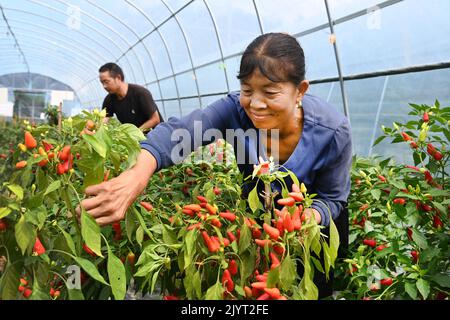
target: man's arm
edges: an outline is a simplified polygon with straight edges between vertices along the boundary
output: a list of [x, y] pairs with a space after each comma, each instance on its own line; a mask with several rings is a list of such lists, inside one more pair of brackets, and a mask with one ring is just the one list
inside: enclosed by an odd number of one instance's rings
[[145, 89], [141, 91], [139, 98], [140, 108], [143, 115], [147, 120], [139, 128], [143, 131], [147, 131], [153, 128], [161, 122], [159, 115], [157, 106], [153, 99], [153, 98], [149, 90]]
[[140, 130], [145, 132], [146, 131], [153, 128], [158, 124], [160, 123], [160, 119], [159, 115], [157, 111], [155, 111], [149, 120], [148, 120], [139, 127]]

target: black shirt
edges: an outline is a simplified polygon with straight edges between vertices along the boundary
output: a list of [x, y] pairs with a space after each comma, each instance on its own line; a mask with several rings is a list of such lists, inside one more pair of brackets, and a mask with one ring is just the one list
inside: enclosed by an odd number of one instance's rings
[[102, 108], [107, 110], [107, 117], [112, 117], [115, 113], [120, 123], [131, 123], [138, 127], [150, 119], [154, 112], [158, 112], [160, 118], [160, 122], [164, 122], [162, 116], [156, 104], [155, 103], [149, 90], [141, 86], [133, 84], [128, 84], [128, 90], [126, 95], [123, 99], [119, 100], [115, 94], [108, 94], [104, 100]]

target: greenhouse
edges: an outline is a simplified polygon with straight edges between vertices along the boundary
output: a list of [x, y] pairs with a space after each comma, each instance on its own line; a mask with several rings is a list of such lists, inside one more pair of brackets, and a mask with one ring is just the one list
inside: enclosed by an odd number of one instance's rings
[[0, 0], [0, 300], [448, 300], [450, 289], [449, 175], [450, 153], [450, 45], [449, 0], [379, 0]]

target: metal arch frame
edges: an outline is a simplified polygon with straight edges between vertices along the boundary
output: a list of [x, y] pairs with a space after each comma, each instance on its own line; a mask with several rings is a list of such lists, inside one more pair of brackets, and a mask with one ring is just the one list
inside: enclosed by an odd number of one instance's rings
[[[341, 93], [344, 109], [344, 113], [346, 117], [347, 117], [350, 122], [348, 106], [348, 102], [345, 90], [343, 75], [341, 67], [339, 54], [338, 49], [336, 42], [333, 42], [333, 46], [335, 54], [336, 64], [338, 71]], [[324, 0], [325, 8], [326, 10], [329, 23], [329, 26], [331, 34], [334, 34], [334, 27], [333, 25], [334, 23], [331, 17], [330, 8], [329, 10], [328, 0]]]
[[[106, 39], [117, 48], [121, 51], [123, 50], [108, 36], [104, 34], [89, 24], [85, 22], [80, 21], [80, 23], [84, 25], [88, 28], [92, 30], [101, 36]], [[49, 5], [38, 2], [35, 0], [25, 0], [31, 2], [46, 8], [53, 11], [63, 14], [64, 16], [68, 16], [68, 14], [56, 8]], [[123, 37], [122, 36], [114, 30], [103, 24], [102, 22], [95, 18], [93, 18], [80, 9], [80, 12], [82, 12], [89, 17], [95, 21], [96, 21], [105, 26], [109, 29], [115, 34], [116, 34], [121, 38]], [[127, 60], [133, 77], [135, 79], [134, 69], [133, 68], [127, 58]], [[60, 0], [55, 0], [57, 1], [67, 5], [68, 4]], [[125, 43], [127, 43], [126, 41], [125, 39]]]
[[[49, 60], [45, 59], [49, 57], [48, 56], [38, 55], [34, 55], [32, 58], [33, 62], [35, 60], [41, 63]], [[74, 75], [74, 76], [82, 81], [83, 79], [82, 75], [74, 71], [70, 71], [67, 73]], [[61, 82], [66, 84], [71, 83], [66, 81], [65, 77], [60, 80], [56, 79], [59, 78], [52, 75], [51, 76], [51, 77]], [[67, 70], [58, 67], [52, 66], [51, 69], [55, 69], [61, 71], [67, 72]], [[7, 56], [3, 55], [2, 58], [4, 58], [11, 59], [9, 58], [14, 56], [13, 55]], [[3, 68], [1, 72], [7, 72], [4, 70], [8, 70], [7, 68]], [[13, 69], [18, 70], [18, 68], [10, 67], [11, 71]], [[33, 72], [31, 69], [29, 73], [33, 73], [40, 74], [40, 73]], [[74, 91], [77, 96], [79, 97], [78, 93]], [[69, 85], [72, 89], [73, 87]], [[46, 75], [49, 76], [51, 75]]]
[[[81, 62], [81, 61], [76, 64], [77, 65], [78, 65], [79, 70], [85, 73], [86, 73], [86, 70], [90, 70], [89, 66], [88, 65]], [[42, 49], [34, 46], [33, 45], [29, 46], [28, 44], [23, 48], [28, 48], [27, 50], [31, 49], [31, 51], [37, 50], [35, 51], [39, 52], [43, 50]], [[36, 39], [31, 35], [26, 35], [20, 34], [20, 36], [26, 39]], [[63, 47], [58, 44], [52, 44], [53, 46], [57, 46], [64, 49], [64, 47]], [[39, 39], [39, 41], [42, 41], [49, 42], [47, 39]], [[59, 55], [54, 54], [51, 56], [58, 57], [59, 59]], [[98, 95], [98, 92], [95, 93]], [[83, 60], [85, 60], [84, 57]], [[80, 82], [83, 83], [83, 81]]]
[[[37, 38], [33, 35], [18, 33], [20, 36], [26, 39], [31, 40], [41, 41], [42, 42], [51, 44], [53, 47], [57, 47], [65, 50], [69, 49], [65, 46], [58, 43], [53, 43], [51, 39], [39, 38]], [[86, 59], [86, 57], [79, 53], [70, 50], [70, 55], [73, 57], [77, 56], [82, 58], [79, 60], [83, 60], [89, 63], [92, 63], [92, 60]], [[27, 43], [24, 47], [30, 47]], [[89, 64], [85, 64], [86, 68]], [[23, 28], [17, 28], [18, 30]], [[1, 40], [0, 38], [0, 42], [1, 44]], [[42, 50], [42, 46], [40, 49]], [[90, 70], [90, 69], [91, 68], [87, 69]]]
[[[65, 26], [64, 24], [56, 20], [31, 12], [24, 10], [12, 8], [4, 8], [5, 10], [16, 11], [30, 15], [48, 20], [60, 25], [64, 25]], [[97, 45], [102, 48], [113, 57], [115, 56], [115, 54], [105, 47], [101, 43], [94, 39], [93, 39], [84, 33], [79, 31], [79, 34], [85, 37]]]
[[230, 88], [228, 78], [227, 70], [225, 64], [224, 56], [222, 47], [222, 43], [219, 35], [216, 21], [213, 14], [212, 13], [208, 4], [207, 0], [203, 0], [204, 3], [207, 9], [213, 24], [214, 28], [214, 29], [218, 43], [221, 60], [224, 66], [224, 71], [227, 89], [228, 92], [230, 92]]
[[[42, 52], [41, 48], [26, 45], [28, 46], [23, 47], [28, 49], [25, 50], [33, 52], [30, 54], [32, 54], [31, 58], [37, 55], [35, 53], [34, 51], [36, 50], [36, 52], [40, 53]], [[75, 66], [75, 69], [80, 71], [83, 73], [85, 73], [86, 72], [84, 66], [84, 64], [79, 64], [78, 62], [78, 66]], [[81, 76], [78, 74], [77, 74], [79, 79], [81, 80], [80, 83], [81, 83], [84, 81], [82, 76]], [[98, 96], [99, 96], [99, 94], [98, 90], [94, 90], [93, 93]], [[65, 72], [62, 73], [67, 73], [68, 71], [68, 69], [61, 69], [63, 68], [59, 69]], [[52, 56], [59, 59], [60, 56], [59, 55], [57, 56], [53, 54]], [[63, 82], [71, 84], [70, 83], [70, 82], [65, 81]], [[48, 62], [48, 60], [44, 60], [42, 61]], [[71, 87], [72, 89], [73, 87], [73, 85], [70, 85]], [[47, 53], [47, 57], [49, 56]]]
[[[147, 47], [142, 41], [141, 37], [139, 37], [140, 40], [135, 44], [132, 46], [134, 47], [139, 43], [141, 43], [148, 55], [150, 59], [151, 64], [156, 77], [158, 79], [158, 75], [156, 67], [153, 58], [152, 54], [150, 52]], [[150, 19], [151, 18], [147, 18], [145, 12], [144, 12], [133, 3], [131, 3], [126, 0], [124, 0], [128, 5], [134, 8], [142, 15], [153, 25]], [[157, 80], [157, 85], [159, 92], [159, 94], [162, 98], [162, 91], [161, 86], [159, 81]], [[164, 117], [167, 118], [167, 115], [165, 107], [164, 102], [162, 102], [163, 111], [164, 113]], [[145, 83], [146, 87], [149, 84]], [[130, 51], [133, 48], [129, 48]]]
[[[132, 33], [136, 36], [137, 39], [139, 39], [139, 37], [134, 30], [129, 27], [129, 26], [116, 16], [109, 11], [101, 7], [94, 3], [90, 0], [84, 0], [86, 1], [93, 6], [97, 8], [105, 13], [111, 17], [116, 20]], [[141, 69], [143, 78], [144, 79], [144, 83], [146, 83], [145, 70], [144, 70], [142, 62], [138, 55], [132, 50], [134, 54], [139, 62], [139, 65]]]
[[[174, 13], [164, 20], [158, 25], [157, 26], [153, 23], [152, 23], [150, 18], [140, 9], [136, 7], [133, 3], [131, 3], [127, 0], [125, 0], [128, 4], [134, 7], [140, 11], [152, 24], [154, 27], [154, 29], [150, 31], [142, 37], [133, 45], [116, 60], [120, 60], [122, 56], [125, 56], [127, 52], [140, 43], [154, 32], [172, 18], [172, 17], [192, 3], [195, 0], [191, 0], [185, 4]], [[162, 98], [163, 97], [161, 89], [159, 84], [160, 80], [157, 73], [155, 67], [155, 73], [157, 77], [155, 81], [147, 83], [145, 84], [147, 85], [155, 83], [158, 83], [158, 86], [160, 90], [160, 94]], [[171, 77], [175, 77], [175, 74], [172, 70], [173, 74], [174, 75], [167, 77], [163, 79], [167, 79]], [[96, 78], [89, 80], [89, 82], [92, 82]], [[170, 63], [170, 56], [168, 53], [169, 61]], [[190, 71], [191, 70], [187, 70], [186, 72]], [[164, 101], [163, 103], [163, 108], [164, 106]], [[180, 107], [182, 106], [179, 103]], [[175, 84], [177, 85], [176, 81]], [[182, 73], [177, 73], [180, 74]], [[165, 108], [164, 111], [165, 113]]]
[[259, 26], [261, 35], [264, 34], [261, 18], [259, 14], [258, 8], [256, 2], [256, 0], [252, 0], [255, 10]]
[[[33, 59], [33, 60], [35, 59], [38, 61], [45, 61], [45, 57], [37, 56], [36, 55]], [[62, 80], [57, 79], [57, 77], [50, 76], [48, 75], [43, 75], [51, 78], [52, 78], [62, 83], [66, 83], [65, 81], [61, 79]], [[74, 72], [69, 72], [69, 73], [82, 80], [81, 76]], [[80, 103], [81, 103], [81, 101], [80, 97], [75, 90], [74, 93]], [[65, 70], [61, 68], [57, 67], [58, 68], [53, 67], [54, 69], [58, 69], [61, 71]], [[42, 75], [41, 73], [36, 73], [31, 71], [31, 74], [37, 74]], [[12, 73], [8, 71], [10, 73], [5, 73], [2, 75], [12, 74]], [[13, 70], [12, 66], [11, 69], [12, 70]], [[7, 70], [9, 69], [4, 69]], [[16, 73], [18, 72], [13, 72]], [[73, 89], [71, 86], [70, 87]]]
[[[199, 104], [199, 105], [201, 109], [201, 104], [200, 93], [197, 75], [196, 72], [193, 61], [192, 55], [192, 51], [188, 41], [187, 40], [186, 34], [181, 24], [173, 10], [169, 7], [165, 0], [161, 0], [161, 1], [166, 7], [169, 11], [175, 20], [181, 32], [187, 48], [188, 52], [189, 59], [192, 67], [192, 71], [194, 75], [196, 88], [198, 96]], [[174, 74], [174, 78], [176, 82], [176, 78]], [[181, 106], [181, 102], [180, 100], [180, 104]]]
[[[164, 37], [162, 35], [159, 30], [159, 28], [162, 24], [158, 26], [155, 25], [150, 17], [144, 12], [139, 8], [138, 11], [152, 24], [154, 28], [151, 33], [149, 33], [143, 37], [141, 37], [139, 41], [135, 44], [134, 43], [133, 47], [137, 45], [141, 41], [145, 48], [146, 47], [143, 42], [143, 40], [149, 36], [152, 32], [156, 31], [160, 37], [164, 46], [169, 62], [172, 73], [172, 75], [175, 73], [174, 70], [173, 64], [168, 48], [167, 44]], [[173, 76], [175, 84], [176, 93], [179, 100], [180, 97], [178, 85], [175, 76]], [[181, 104], [180, 100], [178, 104], [179, 108], [180, 116], [182, 115]], [[128, 4], [135, 8], [138, 8], [136, 5], [132, 4], [128, 1], [125, 0]], [[155, 74], [157, 77], [157, 82], [159, 78], [155, 68]], [[170, 20], [170, 18], [164, 21], [164, 23]], [[166, 116], [165, 105], [164, 107], [165, 116]], [[124, 57], [127, 53], [128, 52], [124, 52]], [[161, 92], [161, 97], [163, 97], [162, 90]], [[128, 50], [132, 50], [131, 46]], [[148, 85], [147, 82], [146, 85]]]
[[[30, 22], [17, 19], [9, 19], [10, 21], [15, 22], [22, 23], [27, 25], [34, 26], [39, 28], [56, 34], [59, 35], [63, 38], [67, 36], [63, 34], [54, 30], [45, 27], [38, 24], [30, 23]], [[88, 53], [92, 52], [100, 58], [104, 58], [98, 54], [97, 51], [93, 50], [84, 44], [76, 40], [72, 39], [71, 40], [71, 44], [73, 43], [77, 45], [77, 48], [82, 47], [83, 47], [87, 50], [82, 52], [86, 52]], [[13, 28], [17, 28], [29, 31], [29, 30], [22, 27], [13, 26], [15, 27]], [[44, 35], [47, 36], [49, 35], [42, 32], [40, 33]], [[34, 30], [33, 31], [34, 33], [38, 33]], [[58, 39], [58, 41], [62, 41], [61, 39]], [[92, 55], [88, 54], [92, 57], [94, 56]], [[69, 42], [65, 41], [64, 42], [68, 43]]]
[[17, 38], [10, 25], [7, 18], [2, 5], [0, 5], [0, 9], [2, 14], [3, 19], [8, 30], [11, 34], [14, 39], [15, 43], [15, 48], [17, 45], [17, 48], [20, 54], [21, 54], [23, 58], [23, 62], [26, 66], [29, 74], [30, 67], [28, 63], [25, 55], [22, 51]]
[[[158, 77], [154, 61], [152, 56], [147, 47], [143, 44], [142, 45], [147, 53], [151, 62], [152, 67], [155, 74], [157, 78], [159, 78]], [[142, 38], [141, 40], [138, 36], [139, 41], [129, 48], [126, 52], [122, 53], [120, 57], [115, 60], [118, 61], [123, 57], [125, 56], [127, 52], [136, 46], [137, 44], [142, 42]], [[125, 0], [125, 2], [136, 9], [137, 10], [143, 15], [145, 16], [145, 13], [133, 4]], [[160, 95], [161, 97], [162, 95], [162, 91], [158, 80], [158, 87]], [[166, 116], [165, 105], [162, 103], [163, 111], [165, 118]], [[94, 78], [90, 80], [85, 84], [92, 82], [97, 78]], [[148, 83], [144, 84], [147, 85]]]

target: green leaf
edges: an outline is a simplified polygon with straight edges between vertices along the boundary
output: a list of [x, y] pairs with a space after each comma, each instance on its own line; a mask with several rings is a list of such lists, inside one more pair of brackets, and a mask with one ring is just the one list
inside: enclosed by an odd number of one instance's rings
[[145, 140], [145, 136], [140, 129], [135, 126], [136, 125], [128, 124], [123, 124], [119, 126], [118, 129], [119, 130], [131, 137], [134, 140], [139, 142], [140, 141]]
[[415, 285], [415, 284], [409, 282], [405, 282], [405, 290], [410, 297], [414, 300], [418, 299], [417, 298], [417, 289]]
[[267, 277], [267, 287], [270, 288], [276, 287], [276, 286], [279, 281], [279, 276], [280, 276], [279, 272], [279, 268], [275, 268], [271, 270], [270, 270]]
[[330, 265], [334, 266], [334, 263], [337, 257], [339, 246], [340, 241], [339, 236], [339, 234], [335, 224], [332, 218], [330, 212], [330, 224], [329, 228], [330, 232], [330, 249], [328, 253], [330, 257]]
[[105, 280], [101, 274], [99, 272], [97, 268], [93, 263], [86, 259], [79, 257], [74, 257], [74, 259], [88, 274], [90, 276], [96, 280], [106, 285], [109, 285]]
[[413, 228], [412, 231], [412, 238], [415, 243], [422, 249], [426, 249], [428, 248], [428, 244], [426, 239], [423, 235], [422, 233]]
[[58, 190], [61, 186], [61, 181], [59, 180], [52, 182], [47, 188], [44, 194], [44, 196], [45, 196], [56, 190]]
[[249, 227], [245, 224], [243, 224], [241, 228], [241, 231], [238, 246], [239, 254], [241, 254], [250, 246], [251, 238], [251, 232]]
[[97, 153], [99, 155], [103, 158], [106, 158], [107, 150], [104, 144], [105, 143], [102, 143], [96, 135], [90, 135], [84, 134], [82, 137], [88, 144], [92, 146], [92, 147]]
[[257, 186], [255, 186], [255, 187], [250, 193], [248, 198], [249, 206], [254, 214], [259, 207], [260, 205], [260, 203], [257, 191]]
[[10, 208], [4, 207], [2, 208], [0, 208], [0, 219], [8, 216], [12, 211]]
[[37, 208], [26, 213], [26, 221], [31, 223], [38, 227], [40, 231], [43, 227], [47, 218], [47, 211], [45, 207], [46, 206], [41, 206]]
[[425, 280], [421, 278], [416, 283], [416, 285], [420, 293], [424, 299], [425, 300], [426, 300], [428, 296], [430, 291], [430, 287], [428, 282]]
[[381, 190], [379, 189], [373, 189], [372, 188], [371, 193], [374, 199], [378, 201], [380, 198], [381, 194]]
[[129, 210], [126, 215], [125, 218], [125, 228], [128, 240], [132, 243], [133, 242], [132, 237], [133, 233], [137, 228], [137, 224], [134, 218], [133, 214], [131, 210]]
[[323, 273], [326, 272], [323, 269], [323, 268], [319, 260], [316, 258], [312, 256], [310, 258], [314, 265], [317, 270]]
[[17, 243], [22, 252], [23, 256], [24, 255], [26, 251], [31, 250], [32, 246], [33, 247], [36, 240], [36, 232], [32, 225], [28, 222], [25, 221], [25, 217], [26, 216], [22, 215], [15, 227], [15, 235]]
[[108, 247], [108, 258], [107, 265], [108, 275], [111, 286], [112, 292], [116, 300], [122, 300], [125, 298], [126, 290], [126, 281], [125, 266], [118, 257], [114, 255], [109, 246]]
[[373, 145], [373, 147], [375, 146], [385, 139], [387, 136], [382, 136], [378, 137], [375, 141]]
[[142, 227], [143, 226], [139, 226], [136, 231], [136, 240], [138, 244], [142, 247], [142, 244], [144, 236], [144, 231]]
[[450, 288], [450, 275], [448, 274], [439, 273], [434, 275], [431, 278], [434, 282], [440, 286], [447, 287], [445, 288]]
[[58, 225], [58, 227], [63, 235], [70, 250], [71, 250], [72, 254], [76, 256], [77, 254], [76, 250], [75, 245], [71, 236]]
[[81, 290], [82, 289], [68, 289], [69, 300], [85, 300], [84, 296]]
[[224, 289], [221, 283], [220, 282], [216, 282], [215, 284], [208, 289], [205, 296], [205, 300], [221, 300], [223, 297]]
[[175, 233], [170, 227], [163, 223], [162, 228], [163, 226], [162, 231], [163, 242], [166, 244], [172, 245], [173, 244], [177, 244], [177, 237]]
[[447, 208], [445, 207], [440, 203], [436, 201], [434, 201], [432, 202], [436, 209], [437, 208], [441, 213], [446, 214], [447, 212]]
[[22, 200], [24, 195], [22, 187], [21, 187], [18, 185], [7, 185], [8, 189], [16, 195], [18, 200], [20, 201]]
[[83, 209], [81, 216], [81, 229], [82, 237], [89, 248], [96, 254], [101, 257], [103, 257], [101, 250], [101, 241], [100, 228], [92, 216], [90, 215]]
[[394, 179], [391, 179], [389, 182], [395, 187], [399, 189], [399, 190], [406, 189], [406, 186], [404, 182], [403, 181], [399, 181]]
[[199, 300], [201, 297], [202, 292], [201, 289], [201, 276], [200, 271], [197, 271], [193, 276], [192, 280], [192, 284], [195, 294], [196, 292], [196, 296]]
[[286, 256], [286, 257], [282, 262], [280, 268], [281, 269], [280, 276], [280, 281], [281, 287], [285, 290], [289, 290], [293, 283], [294, 283], [297, 272], [295, 263], [294, 262], [291, 258], [290, 256]]
[[20, 277], [20, 273], [19, 270], [22, 270], [21, 266], [8, 263], [4, 272], [0, 280], [0, 294], [1, 300], [16, 300], [17, 298], [18, 290], [17, 290]]
[[185, 261], [184, 269], [188, 268], [193, 260], [193, 256], [195, 248], [197, 236], [196, 230], [194, 229], [195, 230], [191, 230], [186, 234], [185, 238], [184, 263]]

